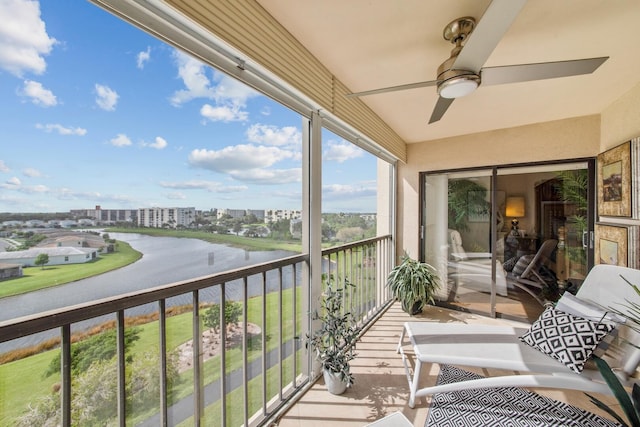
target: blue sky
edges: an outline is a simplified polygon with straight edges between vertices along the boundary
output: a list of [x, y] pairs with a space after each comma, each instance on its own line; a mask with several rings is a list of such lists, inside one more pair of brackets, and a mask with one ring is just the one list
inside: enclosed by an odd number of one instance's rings
[[[2, 131], [0, 146], [0, 212], [63, 212], [73, 209], [94, 208], [127, 209], [158, 206], [192, 206], [196, 208], [300, 209], [301, 205], [301, 118], [281, 105], [182, 53], [85, 1], [54, 1], [0, 0], [0, 120]], [[323, 212], [376, 212], [376, 158], [326, 131], [323, 135]]]

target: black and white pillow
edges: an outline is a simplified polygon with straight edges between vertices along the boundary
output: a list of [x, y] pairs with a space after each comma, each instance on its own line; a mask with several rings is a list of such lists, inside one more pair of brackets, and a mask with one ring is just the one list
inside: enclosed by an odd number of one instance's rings
[[560, 311], [597, 322], [607, 322], [613, 325], [614, 329], [602, 339], [593, 353], [594, 356], [602, 357], [608, 348], [613, 342], [618, 334], [618, 327], [626, 322], [626, 319], [622, 316], [608, 310], [592, 302], [581, 299], [566, 291], [556, 304], [555, 308]]
[[523, 342], [552, 357], [565, 365], [578, 374], [583, 370], [585, 362], [589, 359], [599, 343], [614, 327], [610, 322], [596, 322], [560, 311], [552, 307], [548, 307], [532, 325], [530, 329], [520, 338]]

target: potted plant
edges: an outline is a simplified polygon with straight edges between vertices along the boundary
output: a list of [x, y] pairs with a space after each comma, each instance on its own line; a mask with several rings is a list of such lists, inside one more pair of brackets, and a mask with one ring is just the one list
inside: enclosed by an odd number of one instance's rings
[[439, 279], [436, 271], [431, 265], [412, 259], [406, 253], [401, 257], [401, 262], [392, 269], [387, 279], [387, 283], [393, 295], [401, 304], [404, 311], [411, 315], [415, 315], [421, 313], [424, 305], [434, 302], [433, 296], [439, 285]]
[[335, 394], [341, 394], [354, 383], [354, 378], [350, 370], [349, 362], [356, 357], [355, 346], [359, 333], [355, 316], [349, 312], [345, 312], [343, 305], [347, 287], [354, 287], [346, 278], [343, 287], [334, 286], [333, 276], [323, 276], [323, 281], [327, 280], [325, 290], [322, 295], [321, 307], [313, 313], [313, 319], [321, 321], [320, 328], [307, 336], [306, 346], [312, 348], [318, 361], [322, 364], [324, 380], [330, 393]]

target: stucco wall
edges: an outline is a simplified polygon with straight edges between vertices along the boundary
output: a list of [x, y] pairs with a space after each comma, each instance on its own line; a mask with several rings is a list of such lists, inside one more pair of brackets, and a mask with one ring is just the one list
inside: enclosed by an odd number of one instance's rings
[[601, 151], [605, 151], [635, 137], [640, 136], [640, 84], [634, 88], [603, 111], [601, 118], [602, 122], [601, 129]]
[[406, 250], [412, 257], [417, 257], [419, 252], [419, 172], [482, 166], [488, 166], [574, 158], [595, 157], [601, 150], [600, 138], [601, 132], [599, 115], [588, 116], [469, 135], [408, 145], [407, 154], [408, 164], [400, 164], [398, 170], [398, 211], [397, 222], [398, 236], [396, 247], [399, 254]]

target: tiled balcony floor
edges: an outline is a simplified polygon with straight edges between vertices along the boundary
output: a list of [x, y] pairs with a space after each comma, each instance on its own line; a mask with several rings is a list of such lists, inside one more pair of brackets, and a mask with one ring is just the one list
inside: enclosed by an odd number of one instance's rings
[[[355, 384], [342, 395], [336, 396], [328, 393], [321, 378], [279, 421], [279, 427], [298, 427], [363, 426], [394, 412], [401, 411], [416, 427], [424, 425], [428, 411], [429, 397], [418, 398], [414, 410], [408, 407], [408, 385], [400, 355], [395, 352], [404, 321], [419, 320], [444, 322], [499, 323], [510, 322], [431, 306], [426, 308], [421, 315], [411, 318], [396, 303], [367, 331], [357, 346], [358, 356], [352, 364], [352, 370], [355, 376]], [[596, 408], [582, 392], [563, 391], [543, 389], [534, 391], [608, 417]], [[423, 367], [421, 385], [434, 384], [437, 379], [438, 369], [435, 365], [429, 369]], [[606, 402], [619, 410], [617, 403], [612, 396], [599, 396]], [[477, 373], [487, 376], [500, 374], [498, 370], [476, 370]]]

